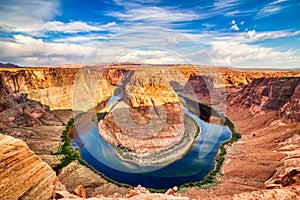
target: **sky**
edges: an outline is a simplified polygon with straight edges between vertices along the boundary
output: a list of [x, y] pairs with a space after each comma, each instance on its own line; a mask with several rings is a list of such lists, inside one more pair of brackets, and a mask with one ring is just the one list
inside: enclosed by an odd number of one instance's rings
[[294, 0], [245, 1], [231, 0], [184, 0], [180, 1], [166, 0], [78, 0], [0, 0], [0, 62], [17, 64], [23, 66], [33, 66], [81, 63], [133, 62], [159, 64], [179, 64], [183, 63], [250, 68], [300, 68], [300, 0]]

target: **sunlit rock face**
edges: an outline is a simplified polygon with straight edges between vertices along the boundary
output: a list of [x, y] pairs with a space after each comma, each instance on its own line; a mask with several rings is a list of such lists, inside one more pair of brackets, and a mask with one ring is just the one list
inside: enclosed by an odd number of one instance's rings
[[115, 85], [121, 80], [123, 75], [126, 71], [126, 69], [105, 68], [102, 66], [97, 67], [83, 68], [82, 69], [74, 68], [22, 68], [6, 70], [0, 70], [0, 85], [2, 93], [26, 93], [29, 99], [37, 101], [48, 106], [51, 110], [62, 109], [86, 110], [94, 107], [108, 97], [111, 96]]
[[54, 190], [55, 183], [57, 182], [57, 178], [55, 173], [50, 166], [45, 163], [35, 154], [30, 150], [24, 142], [18, 139], [8, 136], [0, 134], [0, 186], [0, 199], [50, 199]]
[[137, 70], [127, 81], [125, 80], [127, 83], [124, 88], [125, 92], [123, 100], [124, 101], [114, 106], [104, 119], [99, 122], [99, 133], [106, 141], [117, 146], [123, 147], [137, 153], [150, 153], [162, 150], [175, 144], [183, 138], [184, 134], [184, 111], [176, 93], [172, 89], [168, 82], [158, 75], [148, 70], [142, 71]]

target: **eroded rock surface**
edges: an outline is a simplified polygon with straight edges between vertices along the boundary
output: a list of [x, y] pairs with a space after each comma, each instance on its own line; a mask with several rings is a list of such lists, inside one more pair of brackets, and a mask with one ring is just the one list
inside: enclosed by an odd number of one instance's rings
[[108, 142], [117, 146], [118, 145], [136, 152], [149, 153], [162, 150], [171, 146], [179, 142], [184, 137], [184, 117], [183, 108], [179, 101], [177, 96], [168, 83], [164, 79], [157, 75], [149, 75], [150, 72], [146, 70], [146, 72], [138, 71], [133, 75], [125, 87], [126, 93], [124, 99], [125, 103], [119, 104], [112, 108], [112, 110], [104, 119], [99, 122], [99, 131], [101, 136]]
[[84, 189], [87, 197], [94, 197], [98, 195], [110, 196], [116, 193], [123, 195], [128, 194], [126, 193], [130, 190], [129, 188], [119, 187], [111, 183], [110, 183], [89, 168], [80, 164], [78, 161], [73, 161], [59, 173], [58, 178], [62, 184], [64, 184], [67, 190], [71, 192], [76, 190], [76, 187], [78, 191], [78, 186], [81, 185]]
[[267, 110], [280, 111], [285, 120], [296, 121], [300, 121], [299, 108], [300, 77], [288, 77], [286, 78], [262, 78], [253, 80], [250, 84], [246, 86], [238, 93], [232, 94], [228, 96], [229, 105], [240, 105], [249, 108], [253, 114], [261, 114]]
[[52, 195], [57, 178], [54, 171], [36, 155], [30, 150], [24, 142], [18, 139], [0, 134], [0, 199], [6, 200], [19, 199], [49, 199]]
[[[27, 93], [28, 98], [39, 102], [50, 107], [50, 109], [73, 109], [79, 108], [90, 109], [102, 101], [105, 97], [109, 97], [112, 93], [114, 89], [113, 85], [119, 82], [126, 70], [122, 69], [105, 69], [104, 66], [94, 67], [81, 69], [75, 68], [29, 68], [5, 69], [0, 71], [0, 82], [1, 88], [5, 88], [12, 93]], [[74, 108], [74, 103], [76, 103], [75, 108]], [[86, 98], [81, 99], [82, 96]]]

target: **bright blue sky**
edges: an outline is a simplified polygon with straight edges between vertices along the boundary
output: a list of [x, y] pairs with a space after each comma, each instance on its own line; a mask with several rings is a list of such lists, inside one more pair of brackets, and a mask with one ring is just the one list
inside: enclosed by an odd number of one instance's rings
[[115, 0], [48, 0], [12, 0], [8, 1], [0, 0], [0, 62], [9, 62], [21, 65], [50, 65], [68, 63], [126, 61], [153, 63], [187, 63], [204, 64], [239, 67], [257, 67], [300, 68], [300, 0], [239, 1], [235, 0], [202, 0], [195, 1], [135, 0], [131, 1]]

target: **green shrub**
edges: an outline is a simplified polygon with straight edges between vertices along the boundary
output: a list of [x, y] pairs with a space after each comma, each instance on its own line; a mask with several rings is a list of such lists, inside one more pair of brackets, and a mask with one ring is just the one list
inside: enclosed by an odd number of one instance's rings
[[66, 128], [62, 133], [62, 134], [61, 138], [63, 143], [59, 148], [55, 155], [64, 155], [63, 159], [62, 157], [61, 159], [61, 163], [54, 167], [53, 170], [57, 173], [64, 167], [66, 166], [73, 161], [76, 160], [80, 159], [80, 151], [77, 149], [73, 149], [71, 146], [71, 140], [72, 139], [68, 138], [68, 133], [73, 126], [74, 124], [74, 120], [72, 117], [67, 124]]

